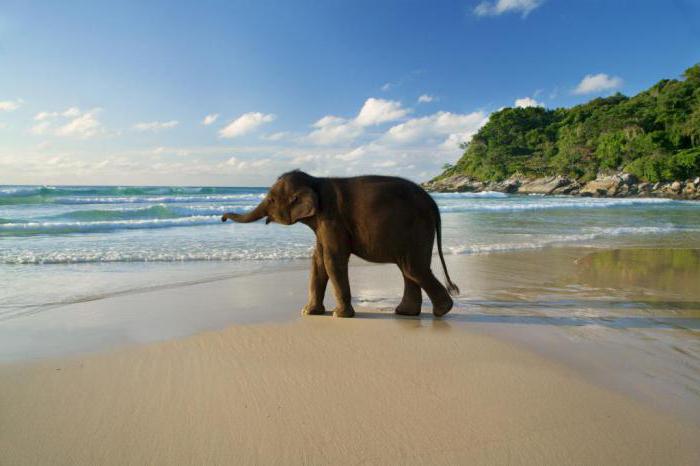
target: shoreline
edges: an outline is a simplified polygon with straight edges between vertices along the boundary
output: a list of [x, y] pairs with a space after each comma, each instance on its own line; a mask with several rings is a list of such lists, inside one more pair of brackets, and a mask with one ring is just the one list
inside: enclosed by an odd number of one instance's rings
[[657, 198], [679, 200], [700, 200], [700, 178], [652, 183], [642, 182], [633, 175], [621, 172], [612, 175], [606, 174], [601, 174], [595, 179], [587, 182], [583, 182], [559, 175], [532, 178], [513, 176], [503, 181], [487, 181], [483, 182], [464, 175], [451, 175], [431, 180], [421, 184], [428, 192], [446, 193], [459, 192], [498, 192], [510, 194], [535, 195], [556, 195], [578, 197], [619, 198]]
[[[443, 320], [433, 322], [427, 297], [422, 318], [407, 320], [421, 326], [438, 324], [484, 334], [518, 346], [577, 371], [584, 378], [700, 426], [700, 411], [694, 409], [700, 398], [700, 347], [697, 343], [700, 318], [700, 297], [691, 286], [698, 277], [694, 261], [700, 260], [700, 249], [620, 249], [560, 247], [531, 250], [446, 257], [451, 274], [463, 290], [453, 311]], [[305, 301], [308, 273], [306, 261], [296, 261], [293, 268], [220, 278], [116, 294], [103, 299], [87, 300], [4, 322], [0, 329], [0, 367], [29, 365], [46, 361], [98, 356], [102, 354], [153, 345], [235, 326], [293, 324], [305, 321], [298, 313]], [[405, 321], [392, 314], [402, 293], [402, 280], [394, 267], [355, 260], [350, 271], [355, 306], [372, 314], [373, 319]], [[669, 264], [692, 260], [684, 269], [668, 269]], [[663, 282], [659, 279], [659, 270], [666, 270]], [[269, 292], [269, 283], [275, 283], [275, 294]], [[332, 296], [328, 295], [327, 309], [332, 308]]]

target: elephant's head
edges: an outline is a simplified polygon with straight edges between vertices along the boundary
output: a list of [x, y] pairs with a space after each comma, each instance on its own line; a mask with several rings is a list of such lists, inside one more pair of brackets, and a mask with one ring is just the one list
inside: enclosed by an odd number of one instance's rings
[[315, 188], [319, 180], [301, 171], [293, 171], [281, 175], [270, 189], [265, 198], [256, 208], [246, 214], [228, 213], [224, 214], [221, 219], [224, 223], [228, 219], [241, 223], [253, 222], [267, 216], [266, 223], [274, 222], [286, 225], [291, 225], [303, 219], [312, 218], [317, 212], [320, 204]]

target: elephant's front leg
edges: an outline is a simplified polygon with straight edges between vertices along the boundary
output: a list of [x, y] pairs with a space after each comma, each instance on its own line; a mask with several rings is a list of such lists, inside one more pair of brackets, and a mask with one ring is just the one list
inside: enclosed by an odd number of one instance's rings
[[302, 315], [319, 315], [324, 314], [325, 308], [323, 304], [327, 283], [329, 278], [325, 266], [323, 258], [323, 251], [321, 245], [317, 244], [313, 255], [309, 288], [309, 295], [308, 302], [302, 310]]
[[332, 314], [337, 317], [353, 317], [355, 312], [351, 304], [351, 297], [348, 272], [349, 253], [341, 252], [330, 253], [324, 250], [324, 263], [328, 274], [333, 284], [336, 301], [336, 307]]

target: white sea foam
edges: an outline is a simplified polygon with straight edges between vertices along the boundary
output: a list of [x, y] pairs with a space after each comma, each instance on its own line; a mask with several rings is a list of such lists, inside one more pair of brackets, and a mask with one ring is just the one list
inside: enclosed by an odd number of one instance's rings
[[553, 235], [549, 237], [529, 242], [510, 242], [500, 243], [478, 244], [469, 243], [453, 246], [448, 246], [444, 249], [447, 253], [456, 255], [469, 254], [486, 254], [490, 253], [534, 249], [538, 249], [559, 244], [587, 241], [595, 239], [596, 234], [592, 233], [591, 234], [569, 235]]
[[59, 204], [121, 204], [144, 203], [178, 203], [211, 202], [228, 202], [240, 200], [263, 200], [266, 194], [252, 193], [238, 194], [203, 195], [189, 196], [99, 196], [94, 197], [82, 196], [74, 196], [58, 197], [54, 198], [53, 202]]
[[450, 193], [431, 193], [431, 196], [437, 199], [464, 199], [477, 198], [475, 199], [484, 198], [503, 198], [508, 197], [508, 194], [500, 192], [492, 191], [483, 191], [481, 192], [472, 192]]
[[621, 199], [615, 199], [607, 198], [603, 199], [581, 198], [548, 198], [544, 197], [536, 199], [521, 197], [511, 197], [506, 200], [500, 201], [474, 201], [457, 204], [452, 203], [440, 206], [441, 212], [448, 213], [479, 211], [522, 211], [556, 209], [593, 209], [658, 205], [685, 202], [668, 199], [645, 198], [631, 199], [627, 198]]
[[254, 248], [236, 248], [181, 251], [145, 250], [105, 250], [101, 249], [72, 251], [53, 251], [40, 253], [33, 251], [25, 251], [7, 254], [0, 254], [0, 263], [9, 264], [73, 264], [96, 263], [135, 262], [192, 262], [215, 261], [249, 261], [306, 259], [312, 256], [312, 247], [295, 247], [266, 249]]
[[0, 188], [0, 197], [5, 196], [23, 196], [30, 195], [38, 193], [40, 188], [34, 187], [10, 186], [4, 186]]
[[104, 231], [120, 229], [164, 228], [178, 226], [191, 226], [208, 224], [220, 222], [220, 217], [216, 215], [197, 215], [187, 217], [160, 219], [125, 220], [107, 221], [89, 221], [85, 222], [81, 221], [70, 222], [54, 221], [40, 222], [6, 223], [0, 224], [0, 232], [5, 231], [10, 231], [19, 233], [26, 232], [38, 233], [73, 232], [83, 232]]
[[585, 245], [589, 242], [602, 238], [617, 236], [658, 235], [680, 232], [690, 232], [699, 233], [700, 229], [683, 227], [670, 224], [657, 226], [619, 227], [596, 227], [584, 228], [580, 234], [542, 234], [531, 241], [521, 242], [479, 243], [469, 243], [446, 246], [445, 251], [451, 254], [483, 254], [497, 252], [533, 249], [538, 249], [550, 246], [578, 243]]
[[588, 231], [592, 231], [594, 235], [601, 236], [608, 235], [612, 236], [635, 235], [662, 234], [676, 232], [695, 232], [700, 231], [696, 228], [673, 225], [674, 224], [664, 224], [666, 225], [650, 226], [630, 226], [608, 227], [592, 227], [585, 229]]

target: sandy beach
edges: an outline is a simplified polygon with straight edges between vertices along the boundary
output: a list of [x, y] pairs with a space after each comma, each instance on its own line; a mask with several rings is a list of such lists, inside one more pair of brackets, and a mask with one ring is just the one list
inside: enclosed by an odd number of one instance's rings
[[[563, 298], [554, 299], [552, 288], [560, 279], [560, 292], [571, 291], [571, 283], [590, 281], [591, 261], [600, 264], [601, 258], [576, 250], [549, 251], [448, 258], [465, 296], [458, 309], [442, 320], [433, 320], [428, 308], [420, 318], [398, 318], [391, 313], [392, 299], [400, 297], [400, 277], [389, 267], [356, 265], [351, 269], [359, 316], [345, 320], [324, 316], [300, 318], [297, 313], [304, 300], [306, 269], [296, 268], [270, 275], [261, 274], [97, 299], [50, 311], [67, 319], [92, 316], [94, 327], [84, 331], [98, 340], [111, 330], [123, 339], [72, 347], [65, 341], [51, 343], [55, 355], [60, 347], [71, 349], [61, 356], [6, 361], [0, 368], [0, 464], [538, 464], [696, 464], [700, 461], [698, 399], [677, 380], [696, 377], [697, 322], [694, 309], [679, 311], [673, 307], [674, 279], [646, 298], [646, 308], [636, 296], [638, 320], [629, 320], [636, 310], [616, 311], [614, 299], [579, 288], [574, 294], [607, 319], [582, 314], [584, 306], [579, 302], [566, 321], [553, 310], [572, 305]], [[637, 329], [655, 335], [681, 331], [689, 357], [673, 362], [687, 372], [673, 373], [672, 356], [648, 359], [625, 334]], [[159, 325], [168, 309], [173, 322], [196, 321], [210, 330], [190, 326], [190, 337], [182, 326], [126, 339], [130, 327]], [[616, 294], [633, 292], [629, 269]], [[121, 327], [99, 318], [123, 310]], [[645, 372], [657, 381], [641, 389], [638, 382]], [[235, 316], [233, 326], [221, 317], [226, 309]], [[696, 297], [680, 291], [690, 309]], [[658, 328], [643, 324], [651, 317], [659, 321]], [[69, 334], [77, 341], [84, 337], [78, 331]], [[276, 293], [269, 293], [268, 283], [274, 282]], [[599, 353], [612, 348], [607, 358]]]

